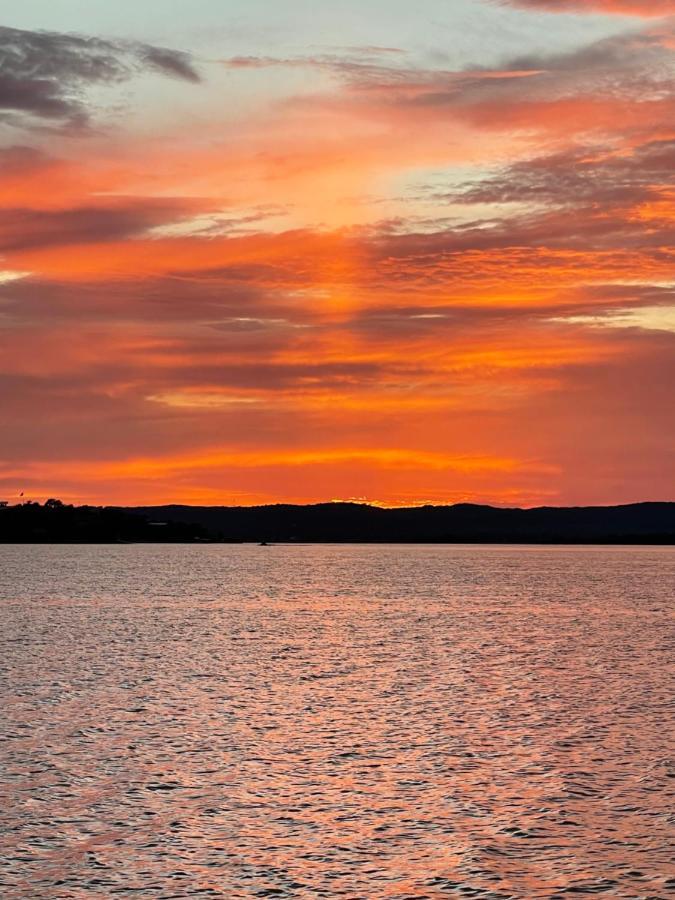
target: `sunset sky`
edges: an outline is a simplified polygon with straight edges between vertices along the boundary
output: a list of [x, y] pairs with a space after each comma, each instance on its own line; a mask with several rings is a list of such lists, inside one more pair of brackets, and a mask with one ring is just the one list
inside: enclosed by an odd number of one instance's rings
[[358, 498], [387, 505], [472, 501], [509, 505], [603, 504], [675, 498], [675, 67], [675, 0], [144, 0], [24, 0], [3, 6], [0, 43], [0, 499], [59, 497], [67, 502], [245, 504]]

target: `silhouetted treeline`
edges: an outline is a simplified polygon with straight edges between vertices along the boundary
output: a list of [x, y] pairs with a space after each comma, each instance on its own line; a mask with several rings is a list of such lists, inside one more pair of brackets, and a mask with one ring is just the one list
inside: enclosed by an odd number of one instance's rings
[[169, 522], [158, 520], [136, 512], [113, 508], [66, 505], [52, 498], [43, 505], [31, 501], [13, 506], [0, 506], [0, 543], [81, 543], [148, 542], [188, 542], [207, 538], [207, 531], [202, 526], [179, 521]]
[[387, 509], [352, 503], [329, 503], [305, 506], [279, 505], [256, 507], [211, 507], [169, 506], [128, 508], [71, 506], [52, 500], [43, 505], [31, 502], [0, 508], [0, 542], [191, 542], [195, 541], [260, 542], [513, 543], [636, 543], [675, 544], [675, 503], [645, 503], [611, 507], [508, 509], [469, 504], [398, 509]]
[[644, 503], [612, 507], [511, 509], [469, 504], [396, 509], [387, 509], [352, 503], [327, 503], [307, 506], [281, 505], [257, 507], [200, 507], [178, 506], [142, 507], [133, 511], [155, 518], [203, 526], [213, 537], [232, 541], [303, 542], [433, 542], [638, 543], [675, 543], [675, 503]]

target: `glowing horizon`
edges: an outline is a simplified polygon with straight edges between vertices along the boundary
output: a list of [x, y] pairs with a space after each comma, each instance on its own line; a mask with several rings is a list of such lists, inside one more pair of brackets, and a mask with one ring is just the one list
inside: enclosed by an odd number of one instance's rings
[[0, 27], [0, 367], [1, 390], [0, 497], [120, 504], [181, 503], [244, 505], [353, 499], [389, 506], [466, 502], [529, 506], [615, 503], [675, 499], [675, 422], [671, 398], [675, 361], [675, 101], [674, 82], [675, 17], [672, 3], [634, 0], [460, 0], [449, 13], [439, 0], [423, 0], [414, 18], [405, 4], [346, 2], [340, 9], [292, 0], [284, 18], [259, 0], [225, 12], [212, 0], [195, 0], [189, 21], [171, 22], [156, 4], [117, 4], [116, 16], [29, 0]]

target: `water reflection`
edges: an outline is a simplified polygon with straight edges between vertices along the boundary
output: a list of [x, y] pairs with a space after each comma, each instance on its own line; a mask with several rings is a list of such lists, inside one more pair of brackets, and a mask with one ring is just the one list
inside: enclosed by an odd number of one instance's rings
[[551, 898], [598, 893], [613, 898], [665, 898], [675, 891], [672, 854], [674, 778], [672, 683], [674, 550], [666, 548], [290, 547], [0, 547], [1, 644], [0, 886], [4, 898], [76, 898], [140, 894], [145, 897], [436, 898]]

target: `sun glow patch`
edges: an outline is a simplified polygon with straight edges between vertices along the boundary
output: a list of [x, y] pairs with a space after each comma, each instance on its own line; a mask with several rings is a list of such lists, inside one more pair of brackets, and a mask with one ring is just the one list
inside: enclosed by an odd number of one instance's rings
[[216, 409], [225, 407], [255, 405], [259, 403], [259, 399], [254, 397], [236, 396], [213, 393], [183, 393], [177, 392], [148, 396], [146, 400], [172, 407], [200, 409]]
[[445, 314], [437, 313], [421, 313], [419, 314], [415, 314], [410, 316], [411, 319], [428, 319], [426, 320], [435, 319], [445, 319], [449, 317]]
[[675, 332], [675, 306], [652, 306], [619, 311], [615, 310], [602, 315], [583, 315], [553, 318], [551, 321], [568, 324], [574, 324], [605, 328], [637, 328], [645, 330]]
[[0, 285], [23, 279], [28, 277], [33, 273], [25, 271], [0, 270]]

